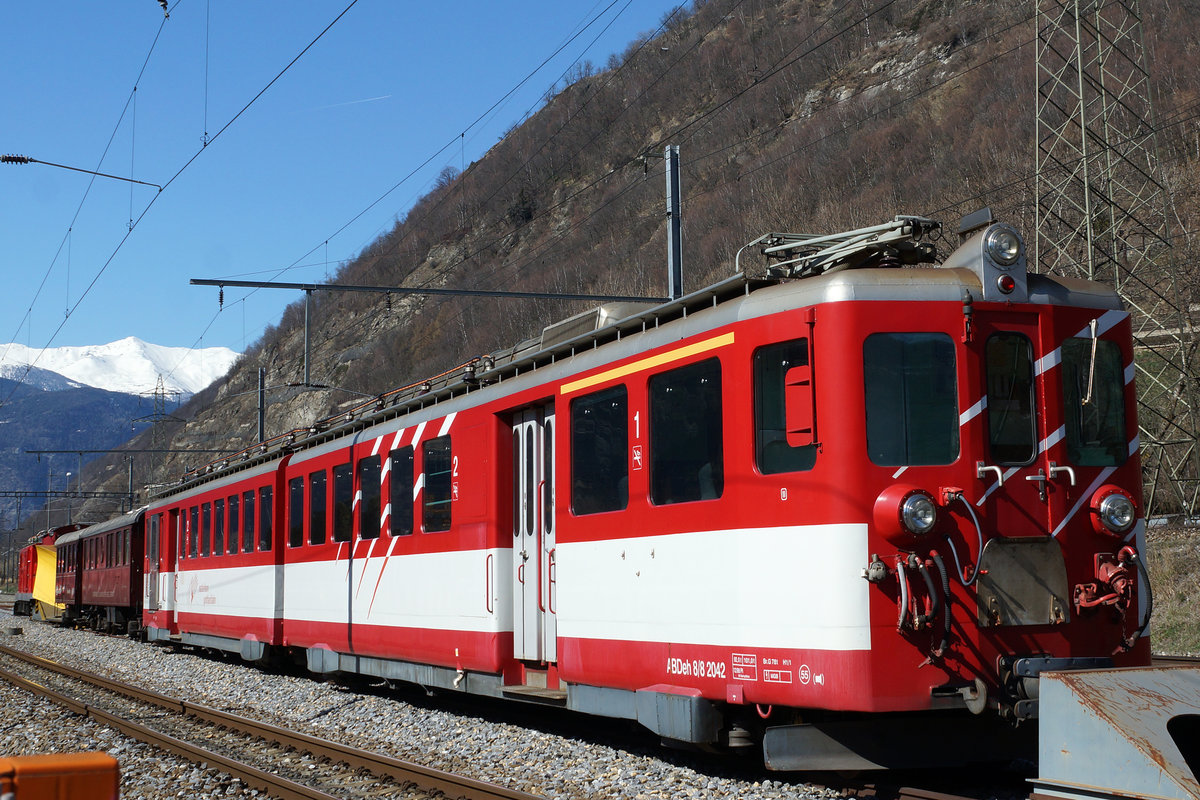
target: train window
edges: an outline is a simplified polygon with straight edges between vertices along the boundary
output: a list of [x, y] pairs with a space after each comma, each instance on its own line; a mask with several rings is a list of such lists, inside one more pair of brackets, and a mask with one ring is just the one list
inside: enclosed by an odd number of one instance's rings
[[211, 504], [207, 503], [203, 503], [201, 507], [200, 555], [205, 558], [211, 554], [211, 521], [212, 515]]
[[756, 462], [761, 473], [768, 474], [810, 470], [815, 465], [817, 450], [816, 444], [794, 447], [788, 444], [787, 435], [785, 396], [786, 376], [789, 369], [808, 364], [808, 339], [796, 339], [762, 347], [755, 351], [753, 358], [755, 415], [755, 442]]
[[199, 550], [199, 507], [193, 506], [190, 511], [190, 524], [188, 532], [188, 539], [189, 543], [188, 547], [189, 557], [193, 558], [197, 557]]
[[652, 376], [649, 381], [651, 500], [658, 505], [719, 498], [723, 492], [723, 466], [721, 368], [719, 360], [715, 358]]
[[272, 486], [264, 486], [259, 489], [259, 507], [258, 546], [259, 551], [267, 551], [271, 550], [272, 541], [273, 517]]
[[358, 478], [361, 497], [359, 508], [359, 534], [362, 539], [379, 538], [381, 525], [381, 459], [377, 454], [361, 459], [358, 463]]
[[243, 529], [242, 552], [249, 553], [254, 552], [256, 515], [255, 510], [255, 492], [248, 491], [243, 494], [242, 501], [242, 523]]
[[[513, 429], [512, 436], [512, 452], [513, 460], [510, 473], [514, 482], [514, 495], [519, 491], [519, 477], [521, 473], [521, 431], [518, 427]], [[521, 503], [515, 499], [512, 505], [513, 517], [512, 529], [515, 536], [520, 536], [522, 530]]]
[[228, 552], [232, 554], [237, 554], [239, 547], [239, 539], [241, 534], [240, 517], [240, 496], [236, 494], [227, 497], [228, 517]]
[[225, 551], [225, 503], [224, 499], [216, 499], [214, 503], [213, 551], [213, 555], [222, 555]]
[[547, 534], [552, 534], [554, 526], [553, 489], [554, 484], [553, 475], [553, 418], [545, 420], [543, 435], [543, 477], [544, 485], [542, 493], [543, 507], [543, 526]]
[[1126, 434], [1125, 379], [1120, 348], [1117, 343], [1101, 339], [1069, 338], [1062, 345], [1062, 374], [1068, 460], [1079, 466], [1119, 466], [1128, 457], [1128, 443]]
[[289, 480], [288, 538], [288, 547], [298, 547], [302, 546], [304, 539], [304, 477], [296, 477]]
[[324, 544], [326, 540], [327, 490], [326, 472], [322, 470], [309, 474], [309, 543], [315, 545]]
[[200, 506], [200, 558], [203, 558], [212, 553], [212, 505], [203, 502]]
[[868, 455], [873, 463], [883, 466], [950, 464], [957, 459], [959, 450], [955, 344], [946, 333], [882, 333], [869, 335], [864, 343], [864, 382]]
[[148, 550], [150, 565], [157, 565], [159, 556], [159, 540], [162, 516], [161, 514], [150, 516]]
[[1028, 465], [1035, 459], [1038, 447], [1035, 414], [1033, 360], [1032, 345], [1027, 337], [1018, 333], [1005, 332], [992, 335], [986, 343], [987, 410], [992, 459], [1000, 465]]
[[407, 446], [390, 452], [390, 503], [391, 509], [390, 520], [392, 536], [403, 536], [412, 534], [414, 529], [413, 501], [414, 487], [414, 451], [412, 446]]
[[442, 436], [422, 443], [422, 457], [424, 476], [423, 531], [428, 532], [448, 531], [451, 526], [451, 510], [453, 486], [453, 463], [451, 453], [451, 441], [449, 436]]
[[[536, 466], [534, 457], [530, 455], [524, 459], [525, 476], [524, 477], [525, 497], [522, 505], [525, 510], [525, 518], [523, 530], [528, 531], [535, 531], [535, 517], [537, 513], [536, 488], [536, 482], [534, 478], [534, 471]], [[524, 431], [525, 443], [525, 448], [524, 452], [530, 454], [534, 453], [534, 443], [533, 426], [526, 426]]]
[[334, 494], [333, 534], [332, 539], [336, 542], [350, 542], [352, 535], [353, 474], [351, 464], [336, 465], [333, 470]]
[[628, 394], [624, 384], [574, 399], [570, 405], [571, 468], [571, 504], [573, 514], [583, 515], [624, 509], [628, 503]]

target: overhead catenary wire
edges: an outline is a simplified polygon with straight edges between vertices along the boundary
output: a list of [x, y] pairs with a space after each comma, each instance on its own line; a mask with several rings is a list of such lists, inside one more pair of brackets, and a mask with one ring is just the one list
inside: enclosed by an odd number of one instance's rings
[[[516, 233], [552, 212], [566, 206], [595, 186], [607, 180], [621, 169], [640, 161], [641, 153], [614, 167], [568, 195], [561, 200], [525, 221], [512, 226], [476, 250], [447, 266], [447, 271], [463, 264], [487, 248], [494, 245], [501, 240]], [[630, 108], [640, 101], [642, 97], [670, 71], [671, 67], [665, 67], [650, 84], [642, 88], [636, 97], [625, 105], [615, 118], [608, 122], [609, 127]], [[576, 149], [577, 154], [590, 146], [605, 132], [605, 128], [601, 128], [589, 139]], [[403, 235], [388, 248], [381, 253], [380, 257], [393, 254], [403, 241]], [[533, 159], [532, 155], [522, 167], [510, 174], [502, 186], [516, 176]], [[543, 186], [556, 178], [552, 175], [543, 180], [538, 186]], [[448, 198], [442, 198], [437, 205], [425, 215], [431, 214]], [[732, 8], [740, 6], [746, 0], [736, 0]], [[638, 49], [638, 53], [650, 42], [649, 38]], [[692, 50], [704, 37], [700, 36], [693, 44]], [[666, 24], [665, 20], [654, 35], [661, 31]], [[433, 277], [420, 284], [426, 286]], [[487, 198], [489, 200], [497, 194], [498, 190]], [[714, 22], [709, 30], [714, 29], [718, 23]]]
[[[559, 53], [595, 24], [609, 10], [615, 6], [619, 0], [613, 0], [599, 13], [568, 38], [549, 56], [543, 60], [539, 66], [529, 73], [490, 106], [464, 129], [462, 134], [450, 140], [408, 173], [399, 181], [347, 221], [331, 234], [296, 260], [303, 261], [323, 246], [326, 251], [326, 265], [328, 265], [328, 241], [339, 235], [356, 221], [369, 212], [390, 195], [454, 145], [456, 141], [461, 142], [466, 132], [476, 127], [518, 89], [527, 82]], [[633, 0], [628, 0], [625, 4], [609, 22], [590, 42], [584, 52], [591, 48], [599, 38], [631, 4]], [[197, 342], [209, 331], [225, 307], [223, 303], [221, 308], [210, 318]], [[263, 274], [273, 273], [276, 278], [296, 267], [298, 263], [294, 262], [288, 266], [274, 270], [264, 270]], [[257, 292], [256, 288], [229, 305], [242, 304], [244, 328], [245, 300]], [[172, 371], [182, 365], [182, 360]], [[578, 59], [572, 62], [577, 63]]]
[[[449, 140], [440, 148], [404, 176], [390, 188], [343, 224], [321, 242], [302, 255], [297, 261], [302, 260], [339, 235], [453, 146], [461, 142], [466, 133], [474, 129], [506, 100], [531, 79], [547, 64], [564, 49], [600, 19], [601, 15], [614, 7], [619, 0], [613, 0], [595, 17], [569, 38], [535, 68], [508, 90], [486, 110], [480, 114], [455, 137]], [[276, 276], [284, 274], [296, 265], [292, 264], [280, 270]], [[627, 9], [633, 0], [629, 0], [621, 10]], [[435, 208], [440, 207], [440, 201]]]
[[[522, 223], [509, 227], [457, 261], [447, 266], [446, 271], [456, 268], [537, 220], [543, 218], [565, 206], [625, 168], [640, 161], [642, 157], [639, 153], [580, 187], [558, 202], [544, 209], [530, 219]], [[794, 64], [799, 58], [812, 53], [821, 46], [828, 43], [849, 29], [878, 13], [895, 1], [888, 0], [883, 5], [857, 19], [855, 23], [844, 28], [832, 37], [828, 37], [799, 56], [790, 60], [788, 64]], [[663, 71], [640, 92], [633, 102], [637, 102], [643, 96], [668, 73], [669, 69]], [[728, 106], [728, 102], [723, 101], [714, 108], [700, 113], [700, 118], [706, 117]], [[691, 46], [679, 58], [681, 59], [692, 51], [706, 38], [707, 34], [696, 37]], [[489, 276], [496, 278], [502, 270], [510, 273], [514, 265], [506, 265], [493, 269]], [[689, 129], [698, 118], [695, 118], [673, 129], [673, 132]], [[743, 0], [739, 0], [726, 12], [726, 16], [742, 4]], [[536, 258], [536, 254], [523, 260], [520, 264], [527, 265]], [[658, 141], [669, 141], [673, 134], [664, 134]], [[781, 71], [774, 67], [767, 77], [772, 77]], [[736, 96], [743, 94], [752, 86], [737, 92]], [[710, 33], [719, 22], [719, 18], [710, 28]], [[585, 146], [590, 146], [597, 137], [593, 137]], [[829, 20], [825, 21], [815, 30], [820, 30]], [[593, 212], [584, 219], [590, 219], [597, 212]], [[783, 59], [795, 52], [794, 47]], [[846, 4], [842, 4], [834, 13], [844, 8]], [[634, 105], [630, 102], [625, 109]], [[609, 203], [605, 203], [601, 208], [606, 207]], [[572, 229], [578, 226], [573, 224]], [[677, 64], [677, 59], [672, 65]]]
[[[128, 111], [134, 95], [134, 91], [141, 80], [156, 48], [166, 22], [164, 17], [149, 48], [146, 56], [134, 82], [134, 90], [130, 91], [117, 121], [94, 170], [91, 171], [92, 177], [84, 191], [79, 203], [55, 254], [45, 271], [26, 312], [19, 322], [10, 342], [17, 341], [21, 327], [32, 321], [33, 309], [67, 242], [71, 232], [75, 226], [93, 186], [97, 176], [112, 177], [99, 172], [104, 162]], [[6, 348], [4, 354], [0, 354], [0, 363], [4, 362], [8, 352]], [[178, 0], [176, 7], [183, 1]]]
[[[920, 92], [916, 93], [908, 98], [906, 98], [906, 102], [937, 87], [946, 83], [955, 78], [975, 70], [980, 69], [1004, 57], [1011, 55], [1021, 49], [1024, 45], [1030, 42], [1024, 42], [997, 55], [987, 59], [980, 63], [972, 66], [965, 70], [958, 71], [947, 79], [924, 89]], [[989, 35], [966, 46], [971, 47], [993, 38], [1006, 32], [1011, 29], [1020, 25], [1029, 23], [1037, 15], [1022, 18], [1008, 25], [1000, 30], [989, 33]], [[692, 194], [690, 200], [705, 193], [713, 191], [723, 185], [727, 185], [729, 181]], [[806, 143], [806, 145], [794, 150], [782, 157], [775, 159], [772, 163], [776, 163], [784, 157], [793, 156], [797, 154], [806, 146], [811, 146], [816, 143]], [[519, 262], [523, 265], [527, 265], [533, 261], [535, 257], [531, 257]], [[845, 125], [839, 132], [843, 133], [855, 126], [853, 125]], [[759, 165], [754, 171], [765, 168], [765, 165]], [[867, 120], [859, 120], [855, 124], [862, 124]], [[492, 273], [499, 275], [500, 267]], [[890, 110], [898, 104], [894, 104], [885, 110]], [[870, 116], [873, 117], [878, 116], [878, 113]], [[738, 177], [744, 177], [747, 172]], [[889, 81], [895, 79], [893, 76]], [[723, 150], [729, 148], [721, 148]], [[965, 47], [960, 49], [966, 49]], [[761, 135], [761, 133], [755, 135]], [[860, 92], [855, 95], [862, 93]]]
[[[131, 220], [128, 230], [94, 276], [70, 310], [72, 314], [87, 297], [121, 250], [137, 226], [167, 189], [194, 163], [207, 147], [203, 146], [193, 155], [168, 179], [136, 218]], [[248, 102], [214, 134], [208, 143], [216, 140], [227, 130], [252, 106], [341, 19], [360, 1], [352, 0], [346, 7]], [[37, 357], [33, 359], [22, 374], [17, 378], [7, 396], [0, 403], [0, 408], [7, 404], [17, 390], [22, 385], [45, 351], [53, 342], [66, 324], [65, 318], [55, 329]]]
[[[501, 239], [512, 234], [537, 220], [566, 205], [596, 186], [605, 181], [620, 170], [639, 160], [641, 156], [635, 156], [624, 163], [611, 169], [575, 191], [561, 201], [542, 211], [526, 222], [513, 226], [504, 232], [447, 267], [447, 271], [461, 265], [488, 248]], [[563, 231], [558, 232], [552, 239], [558, 240], [564, 237], [568, 233], [575, 230], [613, 202], [637, 186], [636, 181], [619, 192], [583, 219]], [[638, 96], [623, 109], [622, 113], [639, 100], [665, 75], [669, 73], [669, 69], [664, 69], [656, 79], [642, 89]], [[799, 56], [790, 60], [789, 64], [795, 63], [799, 58], [812, 52], [831, 41], [846, 30], [855, 26], [851, 25], [843, 29], [839, 33], [827, 38]], [[895, 0], [889, 0], [885, 3], [857, 20], [854, 24], [860, 24], [869, 17], [880, 12]], [[529, 264], [548, 248], [550, 244], [549, 242], [540, 247], [520, 264]], [[693, 50], [705, 38], [703, 35], [696, 38], [691, 45], [674, 63], [681, 59]], [[703, 112], [705, 116], [727, 106], [727, 102], [719, 104], [718, 108]], [[495, 278], [504, 267], [499, 267], [492, 270], [491, 276]], [[768, 78], [778, 74], [780, 69], [776, 67], [769, 72]], [[730, 11], [741, 5], [743, 0], [739, 0], [731, 7]], [[394, 251], [400, 243], [396, 243], [386, 252]], [[589, 146], [594, 141], [595, 137], [583, 145], [583, 147]], [[511, 263], [506, 271], [510, 271], [516, 266]], [[794, 53], [796, 48], [794, 47], [784, 58]], [[828, 21], [828, 20], [815, 30], [820, 30]], [[465, 309], [458, 315], [459, 319], [465, 313]], [[465, 307], [473, 307], [473, 304], [464, 304]], [[744, 94], [748, 87], [737, 94]], [[710, 31], [717, 25], [715, 21]], [[428, 283], [430, 279], [425, 281], [423, 285]], [[691, 124], [685, 124], [684, 129]]]

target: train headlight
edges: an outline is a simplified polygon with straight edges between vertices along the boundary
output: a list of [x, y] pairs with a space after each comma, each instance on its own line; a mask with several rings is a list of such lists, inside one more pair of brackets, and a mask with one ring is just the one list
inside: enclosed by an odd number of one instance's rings
[[1098, 532], [1111, 535], [1120, 535], [1129, 531], [1136, 521], [1137, 515], [1136, 507], [1131, 497], [1119, 487], [1107, 485], [1100, 488], [1093, 496], [1090, 506], [1093, 518], [1093, 526]]
[[985, 243], [986, 252], [991, 259], [1003, 267], [1009, 267], [1016, 263], [1020, 257], [1021, 251], [1021, 240], [1019, 236], [1014, 230], [1004, 227], [995, 227], [987, 235]]
[[926, 534], [931, 531], [936, 523], [937, 515], [936, 505], [930, 496], [922, 492], [915, 492], [906, 497], [901, 506], [901, 520], [905, 527], [912, 533], [919, 536]]
[[873, 515], [876, 532], [898, 547], [907, 548], [912, 546], [914, 538], [924, 537], [934, 529], [937, 523], [937, 504], [927, 491], [910, 485], [895, 484], [884, 489], [875, 501]]

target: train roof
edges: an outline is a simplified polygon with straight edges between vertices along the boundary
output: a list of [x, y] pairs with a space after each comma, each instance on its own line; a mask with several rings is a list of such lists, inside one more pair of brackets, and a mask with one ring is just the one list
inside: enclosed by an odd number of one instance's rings
[[56, 540], [56, 546], [62, 545], [123, 528], [135, 523], [145, 512], [148, 507], [144, 506], [133, 511], [103, 522], [88, 526], [60, 537]]
[[326, 449], [323, 445], [405, 415], [414, 414], [414, 423], [456, 410], [457, 399], [538, 371], [538, 379], [552, 380], [556, 371], [590, 369], [593, 361], [620, 359], [625, 348], [617, 343], [637, 335], [635, 350], [655, 346], [655, 339], [674, 340], [708, 328], [797, 308], [847, 301], [988, 301], [1124, 309], [1119, 294], [1103, 284], [1073, 278], [1027, 273], [1023, 242], [1014, 263], [998, 269], [1020, 276], [1016, 293], [997, 295], [984, 249], [993, 231], [1016, 231], [1001, 223], [994, 223], [987, 211], [983, 222], [965, 222], [958, 230], [962, 243], [940, 265], [931, 263], [932, 245], [916, 241], [941, 230], [938, 224], [925, 218], [900, 216], [890, 223], [835, 235], [765, 234], [741, 249], [755, 247], [774, 264], [763, 269], [742, 268], [740, 250], [734, 275], [677, 299], [658, 304], [618, 303], [598, 306], [543, 328], [541, 335], [469, 361], [432, 378], [384, 394], [332, 416], [208, 464], [183, 476], [178, 484], [164, 488], [155, 497], [188, 493], [226, 475], [237, 478], [288, 453], [318, 454]]

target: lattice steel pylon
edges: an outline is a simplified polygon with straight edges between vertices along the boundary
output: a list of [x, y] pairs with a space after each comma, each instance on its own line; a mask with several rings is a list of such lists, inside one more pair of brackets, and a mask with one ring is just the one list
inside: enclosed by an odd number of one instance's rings
[[1167, 213], [1169, 198], [1159, 178], [1157, 142], [1143, 34], [1137, 0], [1037, 0], [1036, 238], [1034, 263], [1039, 271], [1106, 282], [1115, 287], [1132, 311], [1139, 404], [1140, 441], [1148, 514], [1197, 513], [1198, 478], [1196, 378], [1190, 358], [1196, 341], [1185, 298], [1180, 293], [1169, 242]]
[[152, 426], [151, 443], [155, 446], [162, 446], [162, 435], [159, 423], [166, 420], [183, 421], [179, 418], [167, 413], [166, 408], [167, 396], [170, 395], [177, 399], [180, 394], [179, 390], [166, 390], [163, 376], [159, 373], [156, 386], [152, 393], [154, 400], [154, 412], [149, 415], [133, 419], [131, 423], [149, 420]]

